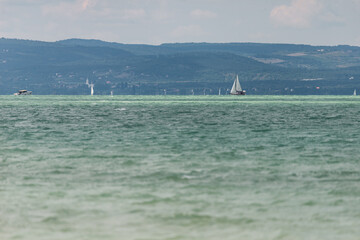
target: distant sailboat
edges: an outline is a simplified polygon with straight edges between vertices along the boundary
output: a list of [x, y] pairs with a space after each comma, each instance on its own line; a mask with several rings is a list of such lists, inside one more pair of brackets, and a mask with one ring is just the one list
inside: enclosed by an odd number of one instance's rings
[[231, 95], [246, 95], [246, 91], [244, 90], [242, 90], [238, 77], [238, 75], [237, 75], [235, 80], [234, 81], [232, 88], [230, 92]]
[[94, 86], [96, 86], [92, 83], [89, 83], [89, 79], [87, 77], [85, 85], [86, 84], [90, 89], [91, 87], [91, 93], [90, 93], [92, 97], [94, 94]]
[[94, 84], [92, 84], [94, 83], [90, 84], [91, 92], [91, 96], [95, 95], [94, 94]]
[[355, 97], [357, 95], [356, 90], [355, 88], [353, 94]]

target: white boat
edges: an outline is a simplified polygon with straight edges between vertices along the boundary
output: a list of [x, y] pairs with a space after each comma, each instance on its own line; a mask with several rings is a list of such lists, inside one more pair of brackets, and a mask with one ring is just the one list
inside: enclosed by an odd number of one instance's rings
[[234, 82], [232, 88], [230, 92], [231, 95], [246, 95], [246, 91], [244, 89], [243, 91], [239, 81], [238, 76], [237, 74], [235, 81], [234, 79]]
[[14, 95], [31, 95], [32, 93], [32, 91], [23, 90], [19, 90], [16, 94], [15, 92]]
[[357, 95], [356, 90], [355, 88], [353, 94], [355, 97]]

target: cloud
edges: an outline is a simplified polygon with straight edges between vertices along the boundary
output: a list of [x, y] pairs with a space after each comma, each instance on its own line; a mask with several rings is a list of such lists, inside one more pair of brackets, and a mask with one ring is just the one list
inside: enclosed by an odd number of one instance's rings
[[198, 10], [194, 10], [191, 12], [191, 16], [197, 18], [216, 18], [217, 16], [217, 14], [213, 12], [205, 10], [197, 9]]
[[131, 20], [138, 19], [142, 18], [146, 16], [146, 13], [144, 9], [125, 9], [127, 10], [123, 10], [122, 14], [122, 18], [126, 20]]
[[77, 1], [62, 2], [55, 4], [47, 4], [43, 6], [42, 11], [44, 15], [61, 15], [72, 16], [76, 14], [79, 14], [86, 11], [87, 10], [91, 7], [95, 6], [96, 3], [95, 0], [75, 0]]
[[307, 27], [311, 25], [311, 20], [319, 13], [323, 6], [316, 0], [293, 0], [290, 5], [281, 5], [276, 7], [271, 10], [270, 16], [271, 20], [277, 24], [280, 25], [295, 27]]
[[175, 37], [180, 38], [178, 37], [195, 36], [200, 36], [204, 34], [204, 32], [202, 28], [200, 26], [196, 25], [189, 25], [185, 26], [180, 26], [176, 28], [176, 29], [172, 31], [172, 36]]
[[358, 11], [360, 10], [360, 0], [351, 0], [351, 2], [353, 6], [353, 10]]
[[258, 41], [256, 42], [261, 41], [259, 42], [266, 40], [264, 39], [268, 39], [272, 36], [271, 35], [263, 32], [253, 32], [255, 33], [251, 33], [247, 34], [247, 37], [252, 41]]
[[325, 22], [335, 23], [339, 23], [340, 24], [345, 22], [345, 19], [342, 17], [337, 16], [337, 15], [332, 12], [327, 12], [323, 14], [320, 18]]
[[91, 0], [83, 0], [82, 3], [82, 9], [85, 10], [86, 10], [89, 5], [90, 1]]

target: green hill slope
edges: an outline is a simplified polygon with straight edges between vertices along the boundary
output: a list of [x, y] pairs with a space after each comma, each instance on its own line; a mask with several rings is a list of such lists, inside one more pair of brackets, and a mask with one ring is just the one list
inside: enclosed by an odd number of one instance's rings
[[354, 88], [360, 88], [360, 48], [349, 46], [318, 46], [283, 44], [237, 43], [189, 43], [163, 44], [158, 46], [146, 45], [110, 43], [97, 40], [73, 39], [55, 42], [48, 42], [8, 39], [0, 39], [0, 94], [10, 94], [20, 89], [30, 89], [36, 94], [89, 94], [89, 89], [85, 83], [86, 79], [95, 84], [95, 94], [109, 94], [111, 90], [116, 94], [162, 94], [166, 88], [168, 94], [189, 94], [193, 91], [197, 94], [217, 94], [219, 87], [224, 94], [231, 86], [233, 80], [237, 74], [243, 86], [251, 94], [351, 94]]

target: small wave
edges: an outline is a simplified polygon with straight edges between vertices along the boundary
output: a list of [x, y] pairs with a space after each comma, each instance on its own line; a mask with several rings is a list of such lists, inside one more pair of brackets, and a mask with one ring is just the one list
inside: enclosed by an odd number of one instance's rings
[[194, 224], [192, 223], [201, 224], [232, 224], [237, 225], [242, 224], [240, 225], [246, 224], [250, 224], [255, 222], [255, 220], [251, 218], [242, 217], [240, 218], [235, 218], [216, 216], [209, 215], [203, 214], [189, 214], [177, 213], [179, 214], [175, 214], [171, 217], [168, 217], [164, 219], [167, 220], [172, 220], [183, 221], [185, 225], [187, 221], [188, 224]]
[[41, 221], [44, 223], [50, 223], [57, 224], [61, 222], [58, 217], [50, 216], [52, 217], [47, 217]]

